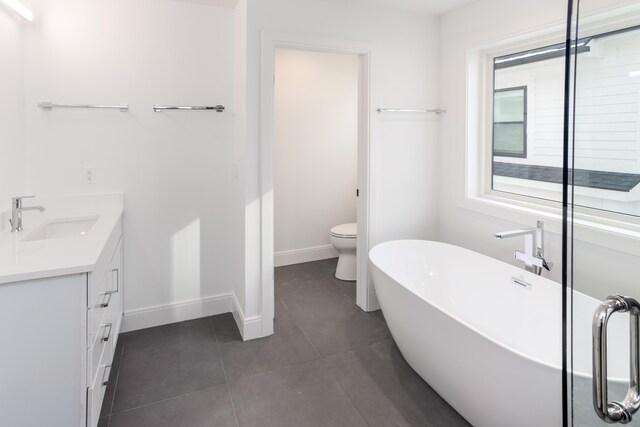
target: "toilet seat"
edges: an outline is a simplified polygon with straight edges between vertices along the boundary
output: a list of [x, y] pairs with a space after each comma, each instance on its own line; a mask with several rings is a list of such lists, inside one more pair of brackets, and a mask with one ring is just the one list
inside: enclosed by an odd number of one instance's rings
[[331, 236], [341, 238], [353, 239], [357, 238], [357, 223], [347, 223], [349, 224], [344, 224], [333, 227], [330, 231]]

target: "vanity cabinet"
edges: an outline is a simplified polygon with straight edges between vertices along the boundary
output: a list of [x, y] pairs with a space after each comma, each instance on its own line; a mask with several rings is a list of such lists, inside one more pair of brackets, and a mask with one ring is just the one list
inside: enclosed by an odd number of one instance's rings
[[123, 316], [122, 245], [122, 233], [121, 220], [108, 238], [95, 266], [87, 272], [0, 284], [0, 426], [32, 427], [51, 426], [69, 427], [97, 425]]
[[111, 261], [105, 270], [89, 273], [87, 277], [88, 300], [87, 311], [87, 415], [87, 426], [93, 427], [97, 425], [118, 338], [123, 314], [122, 281], [122, 239], [120, 238], [112, 257]]

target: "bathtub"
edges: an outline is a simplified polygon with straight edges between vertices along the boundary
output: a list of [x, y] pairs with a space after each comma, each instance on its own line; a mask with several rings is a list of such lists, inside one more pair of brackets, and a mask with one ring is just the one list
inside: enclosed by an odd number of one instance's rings
[[[384, 315], [392, 335], [404, 357], [413, 369], [453, 407], [475, 427], [521, 426], [549, 427], [562, 425], [562, 396], [561, 285], [503, 262], [457, 246], [431, 241], [404, 240], [383, 243], [374, 247], [369, 254], [374, 285]], [[601, 301], [574, 291], [573, 317], [574, 321], [573, 335], [575, 354], [573, 358], [574, 425], [608, 425], [599, 420], [592, 409], [591, 396], [591, 317]], [[628, 375], [628, 317], [615, 313], [609, 323], [609, 358], [610, 400], [624, 397]]]

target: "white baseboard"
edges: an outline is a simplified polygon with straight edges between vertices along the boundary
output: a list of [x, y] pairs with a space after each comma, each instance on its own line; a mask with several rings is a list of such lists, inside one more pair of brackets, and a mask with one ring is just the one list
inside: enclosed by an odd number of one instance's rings
[[232, 312], [234, 307], [234, 298], [233, 294], [225, 294], [223, 295], [213, 296], [170, 304], [151, 307], [125, 312], [122, 321], [121, 332], [127, 332], [151, 327], [158, 326], [225, 313]]
[[243, 340], [255, 339], [264, 336], [261, 316], [246, 317], [234, 294], [226, 294], [215, 296], [169, 304], [128, 311], [123, 314], [121, 333], [184, 321], [231, 312], [236, 322]]
[[256, 316], [247, 318], [234, 294], [232, 297], [233, 305], [232, 313], [238, 327], [241, 335], [244, 341], [255, 339], [263, 336], [262, 321], [262, 316]]
[[274, 266], [276, 267], [302, 263], [338, 257], [339, 254], [332, 245], [323, 245], [325, 246], [312, 247], [294, 250], [276, 252], [274, 255]]

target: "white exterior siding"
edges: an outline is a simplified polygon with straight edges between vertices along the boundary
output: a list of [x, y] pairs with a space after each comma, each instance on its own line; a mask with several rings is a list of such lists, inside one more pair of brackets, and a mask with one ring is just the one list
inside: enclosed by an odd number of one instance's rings
[[[631, 77], [630, 73], [640, 70], [640, 31], [624, 33], [592, 40], [589, 44], [591, 52], [578, 54], [578, 67], [575, 152], [576, 168], [627, 173], [640, 173], [640, 157], [638, 117], [640, 98], [640, 76]], [[497, 157], [496, 161], [560, 167], [562, 163], [563, 101], [564, 57], [496, 70], [495, 89], [519, 86], [528, 86], [528, 122], [527, 129], [528, 157], [524, 159]]]

